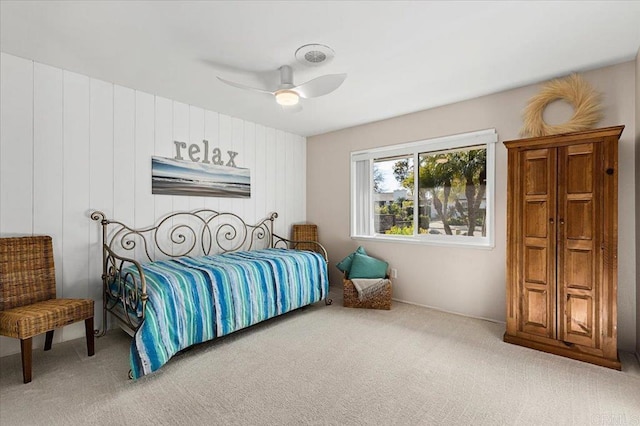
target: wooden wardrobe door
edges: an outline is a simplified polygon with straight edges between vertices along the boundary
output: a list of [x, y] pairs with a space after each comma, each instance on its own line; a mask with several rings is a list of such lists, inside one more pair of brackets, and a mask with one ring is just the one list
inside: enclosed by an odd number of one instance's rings
[[521, 163], [521, 179], [519, 187], [521, 194], [521, 202], [519, 215], [521, 219], [520, 237], [518, 254], [520, 306], [518, 329], [524, 332], [555, 339], [556, 269], [556, 225], [555, 221], [556, 207], [556, 148], [524, 151], [520, 153]]
[[578, 344], [589, 347], [598, 347], [598, 335], [597, 300], [600, 269], [599, 247], [601, 237], [597, 227], [602, 223], [601, 213], [597, 206], [600, 202], [601, 173], [597, 163], [601, 144], [589, 143], [558, 148], [558, 296], [558, 339], [570, 343]]

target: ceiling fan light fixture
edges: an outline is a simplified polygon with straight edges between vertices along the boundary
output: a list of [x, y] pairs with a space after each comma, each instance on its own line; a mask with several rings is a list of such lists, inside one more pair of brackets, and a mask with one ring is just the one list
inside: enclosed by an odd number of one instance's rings
[[298, 104], [299, 100], [299, 94], [292, 90], [283, 89], [276, 92], [275, 97], [278, 104], [285, 106], [290, 106]]

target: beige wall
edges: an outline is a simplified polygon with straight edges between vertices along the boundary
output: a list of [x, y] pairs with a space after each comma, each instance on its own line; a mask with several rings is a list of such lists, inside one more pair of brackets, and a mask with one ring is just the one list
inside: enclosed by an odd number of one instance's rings
[[635, 76], [635, 127], [636, 133], [635, 158], [636, 206], [636, 259], [636, 354], [640, 362], [640, 48], [636, 57]]
[[[517, 138], [521, 123], [521, 111], [530, 97], [538, 92], [540, 85], [532, 85], [458, 103], [308, 138], [307, 165], [307, 217], [310, 222], [318, 224], [320, 240], [328, 248], [332, 286], [341, 285], [339, 272], [333, 265], [359, 245], [363, 245], [369, 254], [386, 260], [399, 271], [394, 287], [394, 298], [461, 314], [500, 321], [505, 321], [506, 150], [500, 142]], [[352, 240], [349, 235], [349, 177], [351, 151], [477, 130], [496, 127], [500, 141], [496, 150], [496, 246], [491, 250]], [[626, 124], [620, 143], [619, 252], [619, 347], [630, 352], [636, 347], [636, 296], [634, 152], [635, 121], [634, 117], [635, 103], [634, 86], [636, 65], [634, 61], [583, 73], [584, 77], [603, 94], [604, 118], [600, 126]], [[557, 122], [557, 117], [549, 117], [550, 122]]]

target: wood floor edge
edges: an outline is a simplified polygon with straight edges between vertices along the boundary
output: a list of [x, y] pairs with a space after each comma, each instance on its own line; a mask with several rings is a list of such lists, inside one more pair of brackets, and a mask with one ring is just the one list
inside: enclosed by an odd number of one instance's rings
[[533, 349], [556, 355], [567, 357], [573, 359], [590, 363], [596, 365], [621, 371], [621, 364], [619, 358], [615, 360], [600, 357], [571, 350], [544, 344], [545, 343], [534, 342], [514, 336], [508, 335], [506, 332], [503, 337], [503, 341], [508, 343]]

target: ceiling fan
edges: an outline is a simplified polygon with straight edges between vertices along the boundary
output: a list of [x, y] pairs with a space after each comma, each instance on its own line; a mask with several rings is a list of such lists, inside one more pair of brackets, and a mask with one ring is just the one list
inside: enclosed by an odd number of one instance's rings
[[293, 82], [293, 70], [289, 65], [284, 65], [279, 68], [280, 74], [280, 84], [278, 88], [273, 91], [265, 89], [252, 87], [224, 79], [218, 76], [219, 80], [231, 86], [235, 87], [273, 95], [276, 101], [285, 111], [294, 112], [301, 111], [302, 107], [299, 103], [300, 98], [313, 98], [325, 95], [334, 91], [343, 83], [348, 74], [330, 74], [321, 76], [296, 86]]
[[[302, 110], [300, 103], [300, 98], [313, 98], [325, 95], [334, 91], [343, 83], [347, 76], [346, 74], [330, 74], [318, 77], [299, 85], [295, 85], [293, 81], [293, 69], [288, 65], [284, 65], [279, 68], [280, 74], [280, 84], [277, 89], [273, 90], [252, 87], [224, 79], [218, 76], [217, 78], [224, 83], [234, 87], [272, 95], [276, 101], [285, 111], [292, 112], [297, 112]], [[330, 62], [336, 53], [329, 47], [322, 44], [313, 43], [304, 45], [297, 49], [295, 53], [296, 59], [301, 63], [307, 66], [316, 67]]]

